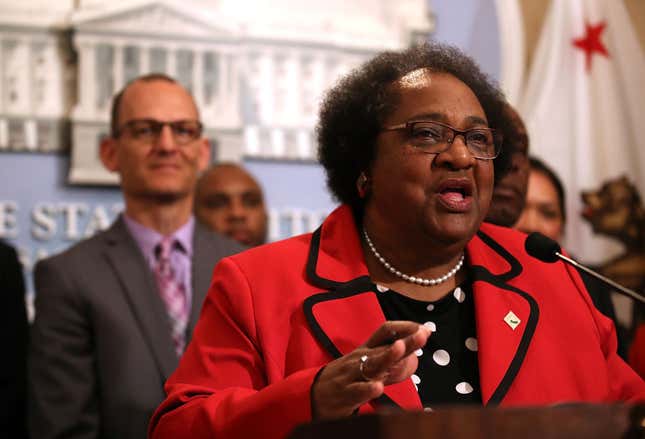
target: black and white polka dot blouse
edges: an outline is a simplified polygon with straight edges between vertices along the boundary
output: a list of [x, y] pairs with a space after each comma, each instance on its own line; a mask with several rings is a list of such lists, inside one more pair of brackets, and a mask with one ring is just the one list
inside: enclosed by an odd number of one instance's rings
[[450, 404], [481, 404], [481, 399], [477, 353], [478, 349], [475, 320], [474, 303], [469, 282], [467, 281], [440, 300], [433, 302], [415, 300], [379, 285], [373, 286], [387, 320], [403, 320], [414, 321], [428, 326], [432, 331], [426, 346], [416, 352], [419, 360], [419, 366], [412, 379], [419, 393], [422, 404], [427, 411], [439, 405]]

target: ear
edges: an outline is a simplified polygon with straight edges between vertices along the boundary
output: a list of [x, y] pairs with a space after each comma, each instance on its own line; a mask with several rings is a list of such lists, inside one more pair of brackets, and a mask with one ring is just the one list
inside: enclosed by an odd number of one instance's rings
[[198, 146], [199, 150], [198, 165], [200, 172], [205, 170], [208, 166], [210, 162], [211, 154], [211, 148], [209, 140], [205, 138], [203, 138], [198, 141], [200, 142]]
[[107, 169], [112, 172], [117, 172], [119, 167], [117, 149], [117, 143], [115, 139], [109, 136], [101, 141], [99, 153], [101, 161], [105, 167]]

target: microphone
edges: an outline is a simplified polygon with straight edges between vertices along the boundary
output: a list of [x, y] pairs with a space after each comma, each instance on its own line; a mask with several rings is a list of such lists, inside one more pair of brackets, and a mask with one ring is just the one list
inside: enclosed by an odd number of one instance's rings
[[538, 232], [533, 232], [526, 237], [525, 248], [528, 254], [544, 262], [552, 263], [560, 259], [569, 264], [585, 272], [621, 293], [641, 303], [645, 303], [645, 297], [639, 294], [584, 266], [572, 259], [562, 254], [561, 253], [561, 248], [557, 242], [549, 238]]

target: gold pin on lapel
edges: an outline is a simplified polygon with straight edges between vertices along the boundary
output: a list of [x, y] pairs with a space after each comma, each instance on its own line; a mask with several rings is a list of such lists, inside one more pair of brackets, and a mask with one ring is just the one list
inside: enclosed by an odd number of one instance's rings
[[515, 330], [517, 326], [521, 323], [521, 320], [511, 311], [509, 311], [504, 318], [504, 320], [511, 328], [511, 329]]

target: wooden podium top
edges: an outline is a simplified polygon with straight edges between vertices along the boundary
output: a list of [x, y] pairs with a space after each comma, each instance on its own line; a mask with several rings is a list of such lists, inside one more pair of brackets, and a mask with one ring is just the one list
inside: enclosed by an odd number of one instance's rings
[[572, 404], [559, 406], [524, 408], [500, 408], [456, 407], [440, 409], [431, 413], [393, 411], [329, 421], [318, 421], [303, 425], [294, 430], [288, 439], [314, 439], [377, 438], [390, 439], [403, 438], [410, 439], [417, 438], [482, 439], [486, 438], [507, 439], [641, 439], [645, 438], [645, 406]]

